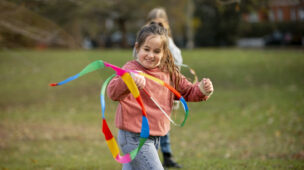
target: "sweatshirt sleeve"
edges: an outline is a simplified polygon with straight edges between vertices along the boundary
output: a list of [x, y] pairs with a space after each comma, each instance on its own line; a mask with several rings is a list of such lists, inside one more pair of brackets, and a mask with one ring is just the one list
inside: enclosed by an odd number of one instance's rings
[[183, 59], [181, 54], [181, 50], [176, 46], [172, 38], [169, 38], [169, 49], [170, 51], [173, 56], [175, 65], [179, 67], [181, 67], [183, 63]]
[[[107, 94], [109, 98], [115, 101], [118, 101], [123, 99], [129, 95], [130, 93], [130, 92], [128, 88], [120, 76], [115, 76], [110, 82], [107, 88]], [[129, 63], [128, 63], [121, 68], [126, 69], [131, 69], [135, 70], [136, 68]]]
[[118, 101], [123, 99], [129, 95], [130, 93], [129, 89], [127, 87], [123, 81], [120, 76], [115, 76], [111, 81], [108, 86], [107, 89], [107, 93], [109, 98], [115, 101]]
[[195, 102], [204, 101], [208, 99], [208, 96], [206, 96], [201, 92], [199, 88], [199, 84], [198, 82], [194, 84], [193, 84], [190, 82], [182, 75], [181, 78], [179, 85], [178, 90], [184, 98], [186, 101]]

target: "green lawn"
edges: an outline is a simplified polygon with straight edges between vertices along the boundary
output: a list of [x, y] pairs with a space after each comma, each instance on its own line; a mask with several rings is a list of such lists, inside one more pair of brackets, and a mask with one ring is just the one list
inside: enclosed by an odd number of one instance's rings
[[[304, 169], [304, 55], [303, 50], [215, 49], [201, 49], [190, 51], [183, 50], [184, 62], [192, 67], [197, 73], [199, 78], [208, 77], [213, 81], [215, 92], [209, 101], [201, 103], [189, 103], [190, 112], [186, 125], [182, 128], [172, 126], [171, 135], [172, 146], [175, 158], [186, 169]], [[109, 69], [104, 69], [80, 78], [66, 85], [57, 87], [48, 87], [49, 83], [58, 82], [77, 73], [90, 62], [101, 59], [120, 66], [132, 58], [132, 50], [109, 50], [87, 51], [50, 50], [42, 51], [11, 50], [1, 50], [0, 55], [0, 161], [0, 169], [21, 169], [121, 169], [121, 165], [115, 162], [108, 149], [101, 130], [101, 120], [99, 94], [102, 82], [114, 72]], [[107, 117], [110, 127], [116, 136], [117, 130], [114, 125], [114, 116], [117, 103], [107, 100]], [[186, 69], [182, 71], [191, 78]]]

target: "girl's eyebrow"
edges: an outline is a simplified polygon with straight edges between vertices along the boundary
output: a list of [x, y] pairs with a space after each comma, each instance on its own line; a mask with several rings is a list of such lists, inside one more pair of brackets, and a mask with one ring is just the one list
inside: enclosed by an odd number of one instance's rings
[[[150, 46], [146, 45], [144, 45], [143, 48], [152, 48]], [[161, 48], [155, 48], [157, 49], [153, 49], [156, 50], [161, 50]]]

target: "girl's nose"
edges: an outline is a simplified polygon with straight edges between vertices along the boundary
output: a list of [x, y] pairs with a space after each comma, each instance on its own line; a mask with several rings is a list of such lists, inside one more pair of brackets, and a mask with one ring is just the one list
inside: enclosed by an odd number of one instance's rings
[[151, 52], [149, 52], [148, 55], [149, 58], [153, 58], [153, 53]]

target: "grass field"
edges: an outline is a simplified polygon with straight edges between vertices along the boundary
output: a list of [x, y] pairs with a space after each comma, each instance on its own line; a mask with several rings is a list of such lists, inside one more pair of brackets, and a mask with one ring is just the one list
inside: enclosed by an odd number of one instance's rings
[[[171, 140], [175, 160], [182, 164], [184, 168], [189, 170], [204, 169], [304, 169], [304, 55], [303, 50], [279, 50], [269, 49], [265, 50], [217, 49], [202, 49], [190, 51], [183, 51], [184, 62], [196, 70], [199, 77], [210, 77], [214, 84], [215, 92], [209, 101], [201, 103], [189, 103], [190, 114], [184, 128], [172, 127], [171, 134]], [[68, 51], [64, 50], [29, 51], [25, 50], [1, 50], [0, 55], [0, 166], [3, 170], [20, 169], [99, 169], [107, 170], [121, 169], [121, 165], [115, 162], [111, 155], [101, 131], [101, 121], [99, 96], [101, 84], [113, 71], [105, 69], [92, 73], [64, 86], [50, 88], [48, 84], [60, 81], [77, 73], [90, 62], [99, 59], [121, 66], [127, 61], [131, 59], [131, 50]], [[114, 115], [117, 103], [107, 100], [107, 118], [111, 128], [116, 134], [117, 130], [114, 126]], [[183, 71], [190, 78], [187, 71]]]

